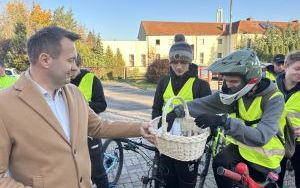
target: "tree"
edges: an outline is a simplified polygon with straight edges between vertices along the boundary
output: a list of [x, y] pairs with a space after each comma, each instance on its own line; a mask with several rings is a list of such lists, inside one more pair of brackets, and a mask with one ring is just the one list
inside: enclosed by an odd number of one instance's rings
[[159, 79], [163, 76], [168, 74], [169, 70], [169, 60], [167, 59], [163, 59], [159, 60], [156, 60], [148, 66], [146, 74], [146, 77], [147, 81], [153, 83], [157, 83]]
[[73, 13], [71, 9], [65, 12], [64, 8], [65, 7], [61, 6], [54, 11], [53, 15], [53, 19], [51, 25], [58, 26], [74, 32], [77, 30], [77, 22], [75, 21]]
[[32, 9], [29, 16], [29, 25], [28, 29], [30, 34], [46, 26], [50, 25], [52, 16], [50, 10], [42, 10], [41, 6], [38, 4], [34, 3], [32, 7]]
[[119, 49], [118, 47], [115, 56], [114, 54], [114, 58], [113, 65], [114, 63], [113, 69], [113, 73], [114, 77], [121, 78], [123, 75], [124, 70], [125, 66], [125, 62]]
[[22, 71], [26, 70], [28, 68], [29, 62], [28, 57], [26, 51], [26, 40], [27, 42], [26, 33], [26, 26], [22, 23], [17, 23], [15, 26], [15, 30], [14, 35], [11, 42], [11, 45], [5, 57], [6, 65], [7, 63], [10, 67], [14, 67]]
[[281, 53], [282, 54], [287, 54], [287, 53], [296, 49], [299, 49], [300, 45], [300, 39], [299, 34], [300, 32], [298, 28], [293, 28], [289, 27], [286, 29], [281, 30], [274, 27], [269, 27], [266, 31], [263, 36], [259, 37], [255, 37], [254, 44], [254, 46], [253, 46], [257, 53], [260, 60], [268, 62], [271, 62], [273, 57], [277, 54]]
[[19, 0], [11, 2], [8, 2], [5, 6], [4, 11], [4, 15], [3, 15], [1, 20], [1, 24], [0, 28], [2, 37], [7, 39], [12, 37], [13, 33], [14, 35], [14, 30], [16, 23], [24, 23], [26, 26], [28, 19], [29, 11], [26, 6], [26, 5], [23, 1]]

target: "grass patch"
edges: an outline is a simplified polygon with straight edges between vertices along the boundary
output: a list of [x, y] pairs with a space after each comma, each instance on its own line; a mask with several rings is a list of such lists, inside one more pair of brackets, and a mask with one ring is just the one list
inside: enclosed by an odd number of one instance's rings
[[157, 84], [152, 83], [148, 82], [145, 80], [127, 80], [126, 82], [130, 84], [131, 85], [135, 86], [142, 89], [155, 89], [157, 85]]

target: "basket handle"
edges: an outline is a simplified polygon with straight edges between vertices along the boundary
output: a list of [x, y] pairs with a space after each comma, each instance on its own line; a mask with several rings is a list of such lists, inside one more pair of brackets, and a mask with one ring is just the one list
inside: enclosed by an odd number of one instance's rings
[[164, 134], [168, 131], [167, 130], [168, 125], [166, 121], [166, 115], [167, 117], [168, 110], [171, 105], [173, 105], [172, 102], [177, 99], [181, 101], [180, 102], [183, 104], [185, 115], [185, 117], [188, 118], [190, 117], [189, 111], [186, 103], [182, 97], [180, 96], [175, 96], [171, 98], [167, 101], [167, 102], [163, 109], [162, 118], [162, 134]]

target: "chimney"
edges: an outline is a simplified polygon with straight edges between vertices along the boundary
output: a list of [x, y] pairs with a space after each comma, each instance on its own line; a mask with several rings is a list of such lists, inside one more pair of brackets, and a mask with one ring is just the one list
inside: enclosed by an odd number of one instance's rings
[[253, 21], [254, 19], [250, 17], [246, 18], [247, 21]]
[[295, 23], [299, 23], [299, 20], [293, 20], [290, 22]]

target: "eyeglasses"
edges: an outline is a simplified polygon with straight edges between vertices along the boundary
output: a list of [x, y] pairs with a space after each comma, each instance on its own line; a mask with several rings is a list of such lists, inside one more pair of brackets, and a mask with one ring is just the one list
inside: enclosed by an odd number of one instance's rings
[[173, 61], [169, 63], [172, 64], [176, 64], [176, 65], [180, 63], [180, 64], [184, 65], [189, 64], [189, 62], [180, 60], [176, 60], [178, 61]]

